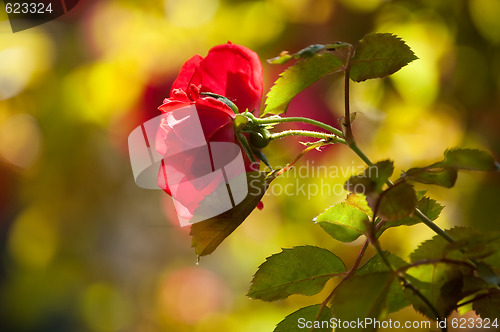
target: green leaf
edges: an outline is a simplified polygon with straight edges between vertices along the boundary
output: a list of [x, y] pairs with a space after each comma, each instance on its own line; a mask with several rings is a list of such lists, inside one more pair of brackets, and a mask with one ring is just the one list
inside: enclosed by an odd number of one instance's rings
[[321, 305], [317, 304], [300, 309], [288, 316], [276, 326], [274, 332], [299, 332], [310, 331], [313, 326], [315, 332], [331, 332], [332, 330], [330, 321], [332, 317], [331, 308], [325, 307], [318, 318], [317, 317], [321, 309]]
[[406, 178], [418, 182], [428, 184], [433, 184], [449, 188], [453, 187], [457, 179], [458, 170], [493, 171], [499, 169], [497, 164], [491, 155], [486, 152], [474, 149], [464, 149], [456, 148], [445, 151], [444, 156], [444, 160], [422, 168], [413, 168], [402, 174], [402, 178]]
[[[464, 282], [464, 278], [468, 277], [473, 275], [473, 269], [464, 265], [460, 265], [447, 262], [433, 262], [435, 263], [422, 264], [408, 268], [406, 277], [417, 290], [432, 304], [441, 318], [446, 317], [456, 308], [456, 304], [464, 297], [463, 290]], [[408, 299], [416, 310], [422, 313], [431, 319], [435, 319], [436, 315], [422, 299], [410, 288], [406, 288], [405, 293]]]
[[[426, 216], [432, 221], [436, 220], [444, 207], [438, 203], [434, 200], [425, 196], [421, 197], [416, 207]], [[387, 221], [378, 232], [378, 237], [387, 229], [392, 227], [405, 226], [411, 226], [420, 223], [421, 221], [418, 217], [409, 216], [400, 220], [392, 221]], [[419, 195], [417, 191], [417, 199]]]
[[345, 184], [345, 189], [351, 192], [367, 194], [373, 192], [382, 192], [382, 188], [387, 181], [393, 173], [394, 170], [393, 161], [388, 160], [384, 160], [376, 163], [375, 165], [366, 168], [363, 174], [352, 176]]
[[[398, 278], [395, 278], [390, 286], [387, 298], [388, 312], [395, 312], [409, 305], [409, 303], [406, 298]], [[356, 273], [356, 275], [361, 276], [373, 273], [382, 272], [390, 272], [390, 271], [379, 254], [377, 254], [364, 264]], [[389, 252], [384, 252], [386, 258], [394, 269], [398, 269], [406, 266], [409, 264], [396, 255]]]
[[363, 174], [359, 175], [356, 175], [349, 178], [344, 185], [344, 189], [352, 193], [367, 195], [367, 200], [371, 193], [376, 193], [376, 182], [372, 179], [368, 177]]
[[340, 70], [342, 63], [336, 56], [330, 53], [317, 54], [297, 62], [296, 64], [290, 67], [283, 72], [270, 90], [265, 101], [266, 106], [261, 116], [268, 114], [278, 114], [285, 113], [292, 98], [309, 86], [324, 76], [333, 72]]
[[[388, 313], [388, 294], [395, 278], [395, 274], [391, 272], [378, 272], [364, 275], [356, 275], [352, 278], [346, 279], [339, 284], [336, 290], [332, 303], [332, 308], [335, 318], [342, 321], [364, 321], [365, 318], [371, 318], [379, 320]], [[348, 329], [351, 331], [374, 331], [374, 325], [366, 325]]]
[[272, 64], [276, 64], [281, 65], [279, 64], [284, 64], [294, 57], [288, 53], [290, 52], [286, 51], [284, 51], [278, 56], [267, 60], [268, 63]]
[[416, 193], [412, 185], [404, 182], [400, 182], [389, 188], [381, 194], [377, 204], [377, 216], [385, 220], [393, 221], [402, 219], [408, 217], [415, 209], [417, 205], [417, 198]]
[[[413, 263], [424, 260], [434, 259], [447, 258], [458, 260], [465, 260], [465, 256], [459, 252], [451, 252], [448, 248], [449, 242], [438, 235], [433, 236], [435, 237], [421, 243], [416, 250], [413, 251], [410, 255], [410, 261]], [[445, 231], [456, 240], [460, 240], [466, 238], [468, 235], [469, 229], [461, 227], [456, 227]]]
[[329, 235], [338, 240], [344, 242], [351, 242], [357, 239], [361, 235], [367, 233], [366, 226], [369, 221], [368, 216], [365, 211], [349, 204], [346, 202], [342, 202], [331, 207], [314, 219]]
[[301, 246], [290, 249], [285, 249], [280, 253], [268, 257], [255, 274], [249, 291], [247, 295], [252, 298], [260, 299], [266, 301], [272, 301], [286, 298], [293, 294], [313, 295], [322, 290], [326, 282], [333, 277], [346, 271], [344, 264], [336, 255], [325, 249], [312, 246]]
[[421, 183], [428, 184], [433, 184], [448, 188], [450, 188], [454, 186], [456, 182], [458, 174], [457, 170], [455, 168], [443, 167], [436, 167], [432, 164], [431, 166], [422, 168], [413, 168], [403, 173], [402, 177]]
[[444, 154], [444, 160], [440, 164], [444, 166], [451, 167], [464, 170], [487, 171], [491, 171], [498, 170], [493, 157], [487, 152], [475, 149], [464, 149], [457, 148], [448, 150]]
[[446, 253], [456, 251], [461, 251], [465, 257], [475, 260], [480, 260], [489, 265], [500, 270], [500, 232], [493, 232], [483, 233], [474, 229], [467, 229], [467, 233], [466, 238], [462, 237], [452, 244], [448, 244], [445, 250]]
[[364, 36], [358, 43], [353, 57], [350, 62], [351, 66], [349, 74], [350, 78], [357, 83], [369, 79], [385, 77], [394, 73], [414, 60], [418, 59], [414, 53], [402, 39], [390, 33], [371, 33]]
[[483, 295], [473, 302], [473, 307], [474, 311], [480, 315], [482, 319], [489, 318], [492, 322], [496, 319], [500, 318], [500, 289], [491, 288], [487, 294]]
[[481, 261], [496, 268], [500, 268], [500, 233], [494, 232], [483, 233], [475, 229], [463, 227], [455, 227], [445, 232], [454, 238], [455, 242], [451, 243], [436, 235], [433, 238], [422, 243], [410, 256], [412, 262], [429, 259], [447, 258], [465, 261], [469, 258]]
[[376, 188], [377, 192], [381, 192], [384, 185], [393, 173], [394, 169], [393, 161], [389, 160], [384, 160], [377, 163], [373, 166], [368, 167], [365, 171], [365, 175], [374, 180], [376, 184]]
[[247, 172], [248, 193], [245, 199], [232, 209], [212, 218], [191, 225], [190, 234], [192, 237], [192, 247], [194, 247], [197, 255], [202, 256], [212, 253], [224, 239], [230, 235], [246, 218], [255, 208], [263, 196], [268, 186], [269, 182], [266, 178], [266, 172]]
[[[377, 272], [390, 272], [390, 271], [380, 255], [376, 253], [376, 255], [369, 259], [355, 274], [359, 276]], [[407, 266], [408, 264], [407, 262], [398, 256], [390, 252], [384, 251], [386, 258], [394, 269], [398, 269]]]
[[366, 196], [362, 194], [358, 194], [350, 193], [347, 197], [345, 202], [349, 205], [356, 208], [360, 210], [370, 217], [374, 216], [373, 215], [373, 212], [367, 203]]
[[[418, 266], [408, 269], [408, 274], [411, 278], [412, 283], [425, 295], [438, 310], [441, 316], [445, 316], [455, 309], [456, 303], [473, 292], [478, 283], [477, 281], [471, 288], [470, 281], [474, 275], [481, 277], [483, 284], [491, 283], [498, 284], [498, 278], [484, 259], [475, 262], [476, 268], [468, 261], [468, 257], [480, 256], [491, 253], [491, 248], [498, 248], [498, 234], [481, 234], [478, 230], [462, 227], [456, 227], [447, 231], [457, 242], [451, 244], [438, 236], [421, 244], [410, 256], [412, 264], [418, 262]], [[433, 319], [433, 314], [421, 300], [412, 297], [411, 301], [415, 308]], [[498, 257], [489, 256], [494, 261], [499, 261]], [[492, 246], [489, 250], [487, 244]], [[477, 270], [475, 275], [473, 270]]]

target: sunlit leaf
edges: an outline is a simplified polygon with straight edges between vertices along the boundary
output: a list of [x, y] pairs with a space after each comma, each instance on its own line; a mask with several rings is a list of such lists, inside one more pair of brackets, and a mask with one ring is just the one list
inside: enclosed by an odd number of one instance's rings
[[356, 82], [360, 82], [369, 79], [385, 77], [394, 73], [414, 60], [418, 59], [410, 48], [401, 38], [389, 33], [371, 33], [366, 35], [360, 40], [356, 46], [355, 54], [351, 60], [350, 78]]
[[269, 184], [265, 172], [247, 172], [248, 189], [248, 193], [245, 199], [234, 208], [215, 217], [196, 223], [191, 226], [190, 234], [192, 237], [192, 247], [194, 247], [197, 255], [202, 256], [212, 253], [224, 239], [230, 235], [246, 218], [257, 206], [264, 194]]
[[344, 264], [336, 255], [325, 249], [313, 246], [300, 246], [289, 249], [285, 249], [280, 253], [268, 257], [255, 274], [249, 291], [247, 295], [252, 298], [260, 299], [266, 301], [272, 301], [286, 298], [293, 294], [313, 295], [322, 290], [326, 282], [333, 277], [346, 271]]
[[289, 52], [285, 51], [284, 51], [278, 56], [267, 60], [268, 63], [273, 64], [278, 64], [276, 65], [284, 64], [293, 58], [293, 55], [290, 55]]
[[394, 221], [408, 217], [415, 209], [417, 205], [417, 197], [414, 188], [409, 183], [401, 182], [389, 188], [381, 194], [377, 204], [377, 215], [384, 220]]
[[321, 309], [321, 305], [317, 304], [300, 309], [289, 315], [275, 327], [274, 332], [299, 332], [310, 331], [311, 329], [308, 324], [312, 324], [315, 332], [331, 332], [332, 330], [330, 320], [332, 316], [331, 308], [324, 307], [319, 318], [318, 315]]
[[[409, 305], [409, 303], [406, 298], [398, 278], [395, 278], [390, 286], [389, 292], [387, 296], [387, 303], [389, 312], [395, 312]], [[365, 263], [356, 273], [356, 275], [361, 276], [378, 272], [391, 272], [378, 253]], [[409, 264], [396, 255], [389, 252], [384, 252], [386, 258], [394, 269], [398, 269], [406, 266]]]
[[[365, 318], [371, 318], [380, 320], [387, 312], [388, 308], [388, 295], [392, 284], [395, 278], [395, 274], [391, 272], [378, 272], [364, 275], [356, 275], [352, 278], [346, 279], [339, 284], [336, 290], [332, 303], [332, 308], [335, 318], [342, 321], [356, 321], [360, 320], [364, 321]], [[373, 325], [357, 326], [349, 329], [349, 331], [371, 331], [375, 330]], [[343, 328], [338, 328], [338, 330], [343, 330]]]
[[351, 242], [357, 239], [361, 235], [366, 233], [366, 226], [369, 221], [368, 215], [362, 210], [345, 202], [342, 202], [331, 207], [314, 219], [329, 235], [338, 240], [344, 242]]
[[347, 196], [347, 197], [345, 202], [349, 205], [358, 209], [362, 211], [370, 217], [374, 216], [373, 215], [373, 212], [369, 206], [368, 205], [366, 200], [366, 196], [362, 194], [356, 194], [352, 193]]
[[334, 55], [330, 53], [317, 54], [299, 61], [294, 65], [290, 67], [283, 72], [270, 90], [265, 101], [266, 106], [261, 116], [268, 114], [276, 114], [285, 113], [292, 98], [309, 86], [324, 76], [340, 69], [342, 62]]

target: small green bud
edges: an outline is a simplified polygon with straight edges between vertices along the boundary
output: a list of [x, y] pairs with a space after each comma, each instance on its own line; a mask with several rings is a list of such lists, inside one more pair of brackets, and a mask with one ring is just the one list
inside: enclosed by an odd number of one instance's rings
[[269, 143], [271, 134], [268, 130], [264, 128], [260, 128], [259, 130], [254, 132], [250, 133], [250, 140], [252, 144], [253, 145], [258, 148], [262, 148], [266, 147]]

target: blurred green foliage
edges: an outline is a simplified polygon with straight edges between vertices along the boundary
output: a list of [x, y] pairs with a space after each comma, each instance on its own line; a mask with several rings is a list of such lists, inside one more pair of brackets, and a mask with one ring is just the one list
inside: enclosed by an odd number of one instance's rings
[[[312, 301], [296, 294], [276, 305], [246, 299], [252, 274], [264, 258], [284, 247], [314, 243], [333, 250], [341, 245], [312, 224], [311, 219], [346, 196], [346, 192], [282, 194], [271, 187], [264, 198], [265, 210], [255, 211], [213, 255], [202, 259], [198, 267], [186, 229], [179, 229], [170, 198], [159, 191], [147, 191], [135, 186], [128, 160], [127, 136], [136, 126], [155, 115], [182, 63], [194, 54], [204, 55], [211, 46], [230, 40], [257, 50], [263, 62], [285, 50], [293, 53], [312, 43], [354, 42], [370, 31], [393, 33], [405, 39], [420, 59], [388, 79], [352, 85], [352, 109], [360, 113], [353, 125], [358, 142], [374, 160], [390, 158], [406, 169], [440, 160], [444, 149], [459, 145], [486, 149], [500, 156], [500, 6], [497, 0], [450, 1], [446, 0], [268, 0], [250, 1], [206, 0], [83, 1], [69, 14], [45, 25], [13, 34], [5, 16], [0, 17], [0, 236], [2, 263], [0, 269], [0, 331], [204, 331], [271, 331], [283, 317]], [[460, 177], [454, 190], [435, 188], [428, 194], [447, 205], [437, 222], [444, 228], [464, 224], [484, 230], [500, 230], [500, 176], [471, 173]], [[333, 147], [310, 154], [299, 162], [318, 172], [307, 177], [294, 173], [275, 182], [295, 186], [327, 183], [342, 185], [349, 176], [358, 172], [361, 164], [348, 149]], [[342, 84], [335, 75], [306, 89], [289, 104], [288, 116], [305, 115], [334, 125], [342, 112]], [[389, 249], [404, 257], [432, 233], [420, 224], [410, 228], [390, 229], [383, 235]], [[291, 139], [271, 144], [265, 151], [275, 165], [285, 165], [302, 147]], [[284, 67], [264, 64], [267, 91]], [[333, 176], [319, 170], [318, 165], [335, 165], [351, 171]], [[420, 319], [418, 314], [408, 309], [391, 314], [391, 319]], [[357, 242], [339, 255], [350, 263], [360, 250]]]

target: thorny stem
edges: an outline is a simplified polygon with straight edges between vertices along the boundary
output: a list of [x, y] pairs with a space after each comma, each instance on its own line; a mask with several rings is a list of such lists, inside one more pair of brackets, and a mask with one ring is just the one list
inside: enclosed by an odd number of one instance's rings
[[287, 130], [285, 131], [280, 132], [272, 134], [271, 134], [269, 138], [271, 141], [274, 140], [280, 139], [284, 137], [291, 136], [302, 136], [318, 138], [323, 139], [328, 139], [333, 143], [341, 143], [345, 144], [345, 140], [337, 136], [337, 135], [320, 132], [313, 131], [299, 130]]
[[336, 128], [316, 120], [308, 118], [302, 117], [292, 117], [282, 118], [278, 116], [273, 116], [265, 118], [257, 118], [251, 119], [258, 124], [273, 124], [293, 122], [301, 122], [311, 124], [335, 134], [336, 136], [343, 137], [342, 131]]

